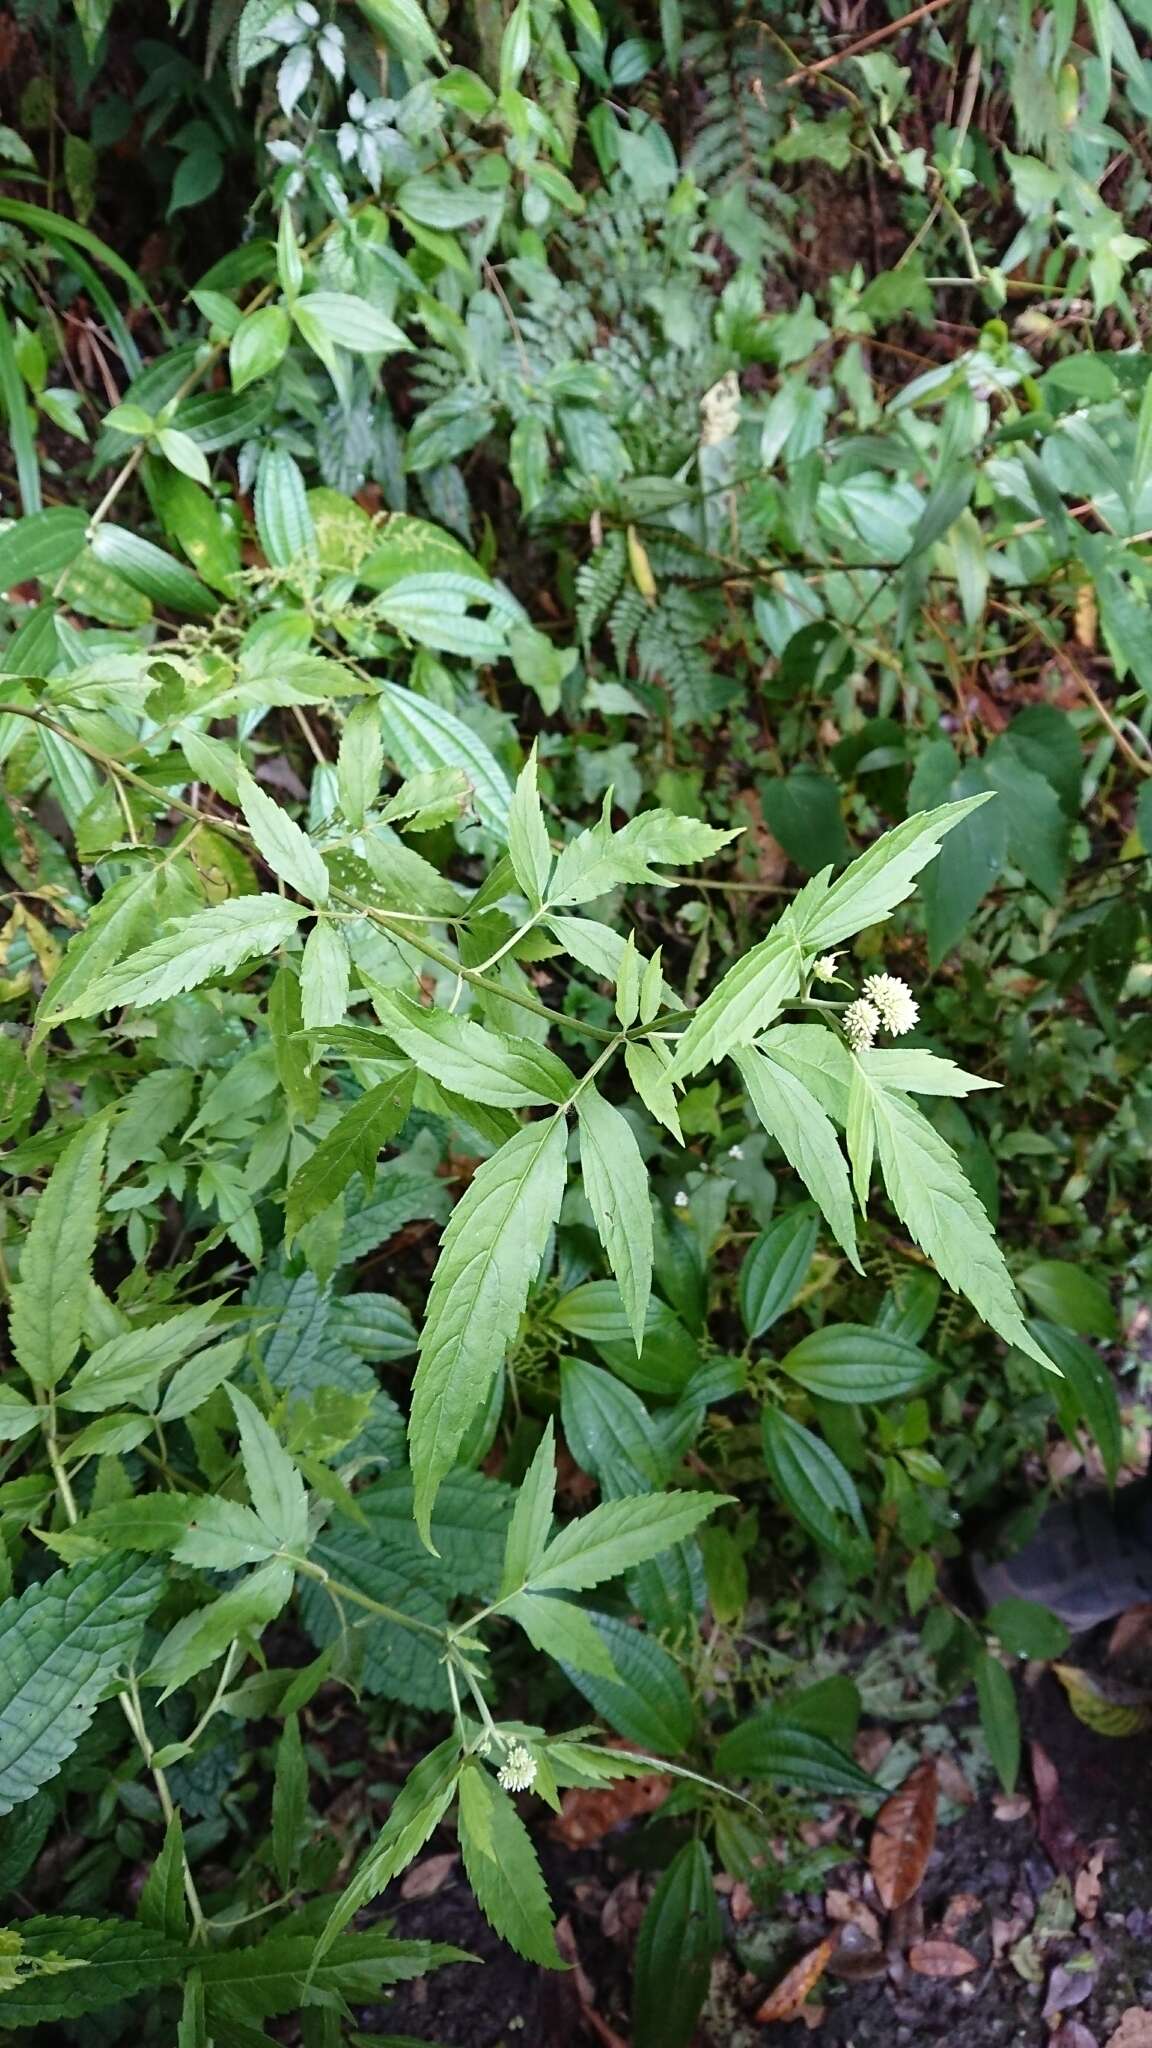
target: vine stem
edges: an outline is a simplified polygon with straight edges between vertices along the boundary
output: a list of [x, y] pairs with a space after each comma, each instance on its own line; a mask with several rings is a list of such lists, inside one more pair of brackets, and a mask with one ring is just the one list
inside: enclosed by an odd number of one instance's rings
[[334, 1598], [357, 1605], [378, 1617], [413, 1632], [433, 1637], [439, 1643], [447, 1645], [449, 1638], [447, 1631], [378, 1601], [346, 1583], [331, 1577], [323, 1567], [293, 1555], [282, 1554], [284, 1561], [292, 1566], [294, 1570], [323, 1586]]

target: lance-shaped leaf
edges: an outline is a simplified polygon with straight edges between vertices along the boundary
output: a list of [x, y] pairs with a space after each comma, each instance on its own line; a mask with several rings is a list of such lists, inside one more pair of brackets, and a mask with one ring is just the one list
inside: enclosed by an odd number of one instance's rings
[[833, 1126], [818, 1100], [793, 1074], [762, 1053], [749, 1048], [736, 1059], [757, 1116], [799, 1174], [822, 1211], [832, 1231], [858, 1271], [863, 1272], [857, 1248], [848, 1169]]
[[532, 1571], [528, 1588], [534, 1592], [584, 1590], [627, 1571], [687, 1538], [716, 1508], [728, 1503], [730, 1496], [702, 1492], [672, 1491], [659, 1495], [632, 1496], [603, 1504], [568, 1524], [547, 1547]]
[[56, 1773], [85, 1733], [111, 1678], [135, 1654], [147, 1619], [160, 1594], [163, 1573], [157, 1563], [135, 1556], [97, 1559], [51, 1575], [0, 1606], [0, 1815], [31, 1796]]
[[460, 1781], [460, 1844], [467, 1876], [482, 1912], [496, 1932], [524, 1957], [546, 1968], [564, 1968], [555, 1940], [550, 1901], [530, 1837], [510, 1798], [483, 1767], [473, 1759], [465, 1768]]
[[508, 813], [508, 849], [516, 879], [531, 905], [537, 908], [543, 900], [552, 863], [552, 854], [537, 788], [537, 767], [536, 748], [534, 744], [529, 757], [518, 779]]
[[398, 992], [376, 986], [373, 990], [373, 1005], [388, 1036], [428, 1075], [457, 1094], [497, 1108], [562, 1103], [570, 1098], [576, 1086], [572, 1073], [555, 1055], [528, 1039], [496, 1033], [471, 1020], [442, 1009], [427, 1008]]
[[964, 1175], [952, 1150], [909, 1100], [872, 1085], [871, 1096], [876, 1144], [887, 1192], [898, 1215], [950, 1287], [967, 1296], [983, 1319], [1005, 1340], [1051, 1370], [1051, 1362], [1031, 1334], [1021, 1314], [1013, 1284], [988, 1215]]
[[54, 2020], [72, 2020], [176, 1980], [188, 1965], [186, 1944], [153, 1926], [127, 1920], [56, 1916], [32, 1918], [19, 1923], [16, 1954], [4, 1959], [17, 1965], [18, 1979], [0, 1994], [0, 2028], [13, 2041], [32, 2028]]
[[268, 956], [289, 938], [307, 912], [305, 907], [272, 894], [233, 898], [184, 917], [164, 935], [94, 981], [72, 1003], [52, 1013], [51, 1022], [92, 1015], [119, 1005], [151, 1006], [202, 984], [214, 975], [228, 975], [254, 955]]
[[806, 950], [824, 951], [883, 919], [911, 893], [917, 875], [937, 853], [942, 840], [961, 820], [990, 799], [987, 791], [912, 816], [884, 836], [853, 862], [830, 888], [808, 886], [792, 907]]
[[10, 1329], [12, 1347], [17, 1359], [37, 1386], [52, 1389], [67, 1370], [80, 1345], [96, 1236], [103, 1156], [108, 1134], [108, 1120], [102, 1117], [83, 1126], [65, 1146], [39, 1199], [22, 1249], [19, 1281], [12, 1289]]
[[552, 1522], [555, 1487], [555, 1446], [553, 1420], [549, 1418], [542, 1440], [516, 1496], [516, 1502], [506, 1541], [500, 1591], [503, 1598], [526, 1584], [546, 1546]]
[[582, 1090], [577, 1100], [584, 1186], [601, 1241], [619, 1285], [638, 1354], [642, 1351], [652, 1272], [653, 1236], [647, 1171], [632, 1129], [626, 1117], [597, 1093], [591, 1085]]
[[579, 834], [561, 851], [548, 892], [549, 905], [557, 906], [592, 901], [623, 882], [639, 883], [659, 879], [656, 867], [685, 865], [707, 858], [739, 834], [740, 828], [722, 831], [693, 818], [681, 817], [662, 809], [641, 812], [618, 831], [611, 831], [607, 799], [603, 816], [594, 827]]
[[400, 1130], [410, 1111], [416, 1070], [408, 1066], [398, 1074], [372, 1088], [347, 1109], [292, 1178], [286, 1194], [286, 1234], [289, 1244], [305, 1223], [333, 1203], [355, 1173], [360, 1172], [370, 1187], [381, 1148]]
[[280, 1443], [274, 1431], [249, 1398], [236, 1387], [227, 1389], [238, 1423], [242, 1463], [255, 1514], [285, 1550], [299, 1550], [308, 1544], [307, 1498], [304, 1485], [294, 1461]]
[[391, 1807], [383, 1829], [340, 1896], [314, 1946], [317, 1963], [329, 1952], [341, 1931], [360, 1909], [382, 1893], [390, 1881], [412, 1861], [434, 1830], [454, 1798], [462, 1761], [458, 1738], [454, 1735], [435, 1748], [410, 1772]]
[[237, 781], [242, 810], [258, 849], [278, 879], [319, 905], [327, 903], [330, 886], [328, 872], [322, 857], [306, 834], [242, 767], [238, 770]]
[[681, 1079], [751, 1043], [801, 987], [803, 956], [794, 922], [787, 913], [769, 936], [733, 966], [695, 1012], [680, 1041], [667, 1074], [668, 1081]]
[[480, 1168], [448, 1224], [429, 1296], [418, 1370], [414, 1384], [409, 1431], [417, 1526], [430, 1548], [430, 1512], [441, 1481], [452, 1465], [469, 1423], [485, 1399], [511, 1342], [564, 1194], [567, 1133], [562, 1115], [528, 1125]]
[[211, 1324], [222, 1303], [214, 1300], [181, 1311], [166, 1321], [121, 1333], [97, 1348], [79, 1370], [61, 1397], [65, 1406], [89, 1413], [103, 1413], [128, 1401], [147, 1403], [165, 1371], [177, 1364], [219, 1332]]

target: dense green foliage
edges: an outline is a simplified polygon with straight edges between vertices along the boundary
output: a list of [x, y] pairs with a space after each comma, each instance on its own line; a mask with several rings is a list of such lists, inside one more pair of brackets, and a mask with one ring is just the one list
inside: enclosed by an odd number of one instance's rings
[[[0, 534], [3, 1256], [7, 1342], [0, 1392], [0, 2038], [211, 2045], [359, 2040], [357, 2010], [456, 1953], [357, 1919], [449, 1821], [482, 1913], [530, 1961], [562, 1963], [530, 1826], [539, 1803], [659, 1767], [676, 1778], [649, 1860], [661, 1872], [636, 1949], [635, 2048], [690, 2039], [721, 1930], [711, 1878], [722, 1867], [764, 1901], [818, 1869], [795, 1796], [877, 1796], [851, 1751], [861, 1700], [820, 1635], [863, 1616], [921, 1633], [944, 1697], [974, 1682], [993, 1764], [1011, 1785], [1020, 1742], [1001, 1654], [1059, 1654], [1060, 1625], [1020, 1602], [971, 1621], [937, 1566], [1054, 1418], [1113, 1477], [1125, 1453], [1108, 1347], [1149, 1274], [1152, 392], [1140, 288], [1151, 77], [1143, 5], [948, 10], [858, 53], [804, 6], [754, 24], [702, 7], [372, 0], [338, 10], [260, 0], [149, 22], [100, 0], [9, 24], [19, 116], [0, 136], [0, 401], [10, 453]], [[336, 1794], [385, 1751], [396, 1763], [347, 1810]]]

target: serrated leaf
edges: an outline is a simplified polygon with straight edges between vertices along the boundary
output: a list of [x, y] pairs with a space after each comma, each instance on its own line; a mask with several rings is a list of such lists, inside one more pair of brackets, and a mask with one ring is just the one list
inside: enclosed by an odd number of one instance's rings
[[674, 1088], [667, 1074], [672, 1059], [663, 1045], [628, 1042], [624, 1049], [626, 1069], [632, 1082], [645, 1106], [669, 1131], [679, 1144], [683, 1144], [683, 1138]]
[[659, 1495], [646, 1495], [604, 1503], [566, 1526], [549, 1544], [532, 1573], [528, 1588], [533, 1591], [582, 1591], [628, 1570], [680, 1542], [731, 1496], [672, 1491]]
[[318, 1029], [340, 1024], [346, 1013], [351, 964], [348, 950], [340, 931], [329, 918], [318, 918], [306, 941], [300, 969], [301, 1019], [304, 1029]]
[[415, 1076], [413, 1068], [405, 1068], [402, 1072], [366, 1091], [362, 1097], [348, 1108], [292, 1178], [287, 1191], [286, 1232], [289, 1243], [312, 1217], [318, 1215], [335, 1200], [356, 1172], [371, 1186], [378, 1154], [406, 1122], [410, 1109]]
[[185, 1859], [183, 1832], [179, 1814], [174, 1812], [168, 1821], [162, 1847], [152, 1866], [139, 1898], [137, 1916], [141, 1923], [175, 1942], [181, 1942], [187, 1933], [188, 1915], [184, 1881]]
[[555, 1944], [550, 1900], [529, 1835], [510, 1798], [488, 1773], [475, 1761], [467, 1767], [474, 1775], [486, 1825], [479, 1827], [475, 1801], [469, 1817], [461, 1803], [460, 1844], [467, 1876], [483, 1915], [496, 1932], [526, 1959], [548, 1969], [565, 1966]]
[[935, 856], [943, 839], [959, 822], [989, 800], [988, 794], [977, 794], [924, 813], [915, 814], [879, 840], [845, 870], [826, 892], [813, 891], [808, 909], [804, 904], [805, 891], [794, 907], [803, 944], [808, 951], [823, 952], [887, 917], [911, 892], [916, 877]]
[[473, 1960], [464, 1952], [442, 1943], [397, 1940], [379, 1929], [337, 1936], [320, 1956], [309, 1934], [274, 1933], [253, 1945], [200, 1953], [198, 1964], [204, 1986], [209, 2020], [217, 2023], [225, 2039], [245, 2047], [268, 2038], [255, 2027], [254, 2022], [296, 2011], [313, 2002], [313, 1993], [328, 2006], [341, 1997], [357, 2005], [376, 2001], [385, 1986], [421, 1977], [442, 1963]]
[[856, 1270], [863, 1273], [858, 1251], [848, 1169], [832, 1124], [815, 1096], [788, 1070], [760, 1051], [749, 1049], [738, 1055], [736, 1062], [758, 1117], [800, 1176]]
[[281, 1612], [292, 1592], [293, 1568], [278, 1559], [261, 1566], [216, 1599], [177, 1621], [163, 1640], [145, 1676], [147, 1683], [163, 1687], [161, 1698], [166, 1698], [218, 1659], [240, 1635], [258, 1631]]
[[801, 987], [803, 955], [795, 927], [787, 915], [772, 933], [726, 973], [717, 986], [695, 1012], [677, 1046], [666, 1078], [677, 1081], [751, 1043]]
[[653, 1240], [648, 1174], [631, 1126], [623, 1114], [606, 1101], [592, 1086], [585, 1086], [578, 1095], [577, 1107], [581, 1138], [581, 1160], [584, 1186], [599, 1236], [620, 1289], [638, 1355], [642, 1350], [652, 1274]]
[[298, 1469], [263, 1416], [248, 1397], [234, 1386], [227, 1389], [239, 1428], [241, 1457], [253, 1507], [263, 1524], [284, 1549], [297, 1552], [306, 1547], [308, 1538], [307, 1495]]
[[652, 862], [665, 866], [683, 865], [706, 859], [734, 838], [740, 830], [720, 830], [695, 819], [680, 817], [664, 809], [642, 812], [617, 831], [611, 831], [606, 815], [593, 827], [579, 834], [560, 852], [548, 893], [549, 906], [558, 907], [592, 901], [622, 883], [639, 883], [660, 879]]
[[37, 1044], [57, 1020], [70, 1013], [69, 1008], [98, 978], [105, 974], [153, 927], [158, 915], [158, 899], [171, 878], [171, 869], [152, 867], [130, 876], [110, 889], [91, 910], [83, 930], [70, 941], [61, 964], [48, 983], [38, 1008], [32, 1044]]
[[443, 768], [462, 768], [471, 785], [476, 812], [482, 824], [503, 838], [505, 834], [512, 791], [505, 774], [486, 744], [462, 720], [433, 701], [392, 683], [382, 684], [379, 701], [385, 748], [406, 776]]
[[550, 1418], [529, 1469], [518, 1491], [506, 1542], [500, 1590], [502, 1598], [526, 1584], [546, 1545], [552, 1522], [555, 1487], [555, 1454], [554, 1425]]
[[592, 1621], [583, 1609], [564, 1599], [549, 1594], [521, 1593], [505, 1600], [501, 1611], [523, 1628], [533, 1646], [568, 1668], [612, 1681], [616, 1675], [610, 1654]]
[[157, 1564], [134, 1557], [99, 1559], [51, 1575], [0, 1605], [0, 1813], [7, 1813], [56, 1774], [88, 1728], [110, 1679], [135, 1654], [147, 1619], [160, 1594], [163, 1576]]
[[983, 1319], [1008, 1343], [1015, 1345], [1043, 1366], [1051, 1364], [1023, 1320], [1004, 1258], [986, 1212], [965, 1177], [951, 1149], [915, 1107], [904, 1099], [874, 1085], [871, 1090], [877, 1148], [887, 1191], [897, 1213], [949, 1286], [966, 1295]]
[[234, 1570], [246, 1565], [263, 1563], [280, 1549], [279, 1539], [253, 1509], [229, 1500], [205, 1496], [195, 1499], [185, 1528], [174, 1548], [173, 1555], [179, 1561], [212, 1570]]
[[462, 1760], [457, 1737], [450, 1737], [424, 1757], [409, 1774], [391, 1807], [383, 1830], [341, 1894], [314, 1946], [317, 1961], [330, 1951], [341, 1930], [360, 1909], [382, 1893], [390, 1881], [413, 1860], [440, 1821], [454, 1797]]
[[106, 1116], [83, 1125], [64, 1148], [38, 1201], [21, 1253], [20, 1278], [11, 1290], [10, 1338], [15, 1357], [36, 1385], [51, 1390], [67, 1370], [79, 1348], [87, 1306], [91, 1265], [96, 1239], [103, 1157], [108, 1135]]
[[552, 852], [537, 789], [537, 757], [535, 743], [517, 782], [508, 813], [508, 852], [517, 881], [532, 907], [537, 908], [543, 901], [552, 864]]
[[64, 1959], [80, 1967], [31, 1976], [14, 1989], [0, 1993], [0, 2029], [9, 2030], [32, 2028], [54, 2020], [71, 2020], [176, 1980], [187, 1966], [187, 1947], [158, 1930], [127, 1920], [100, 1920], [65, 1916], [30, 1918], [19, 1923], [20, 1955], [29, 1960]]
[[177, 1369], [168, 1385], [158, 1413], [161, 1423], [180, 1419], [191, 1413], [236, 1370], [244, 1354], [247, 1339], [239, 1338], [226, 1341], [202, 1351]]
[[443, 1009], [427, 1008], [400, 993], [374, 985], [373, 1006], [387, 1035], [425, 1072], [457, 1094], [496, 1107], [562, 1104], [570, 1099], [577, 1089], [574, 1076], [557, 1056], [528, 1039], [501, 1034]]
[[340, 806], [346, 821], [355, 829], [362, 827], [367, 812], [375, 803], [379, 793], [384, 761], [384, 751], [378, 702], [370, 697], [353, 706], [345, 720], [337, 762], [337, 776]]
[[273, 1790], [272, 1821], [273, 1867], [282, 1890], [288, 1891], [298, 1866], [299, 1844], [307, 1813], [308, 1769], [300, 1733], [298, 1714], [292, 1713], [287, 1716], [277, 1748]]
[[212, 1319], [222, 1304], [211, 1300], [182, 1311], [163, 1322], [123, 1332], [97, 1348], [75, 1375], [60, 1398], [65, 1406], [87, 1413], [101, 1413], [125, 1403], [142, 1401], [146, 1406], [163, 1373], [177, 1364], [213, 1334]]
[[861, 1067], [868, 1076], [887, 1088], [902, 1092], [961, 1098], [975, 1092], [996, 1088], [1001, 1084], [967, 1073], [950, 1060], [918, 1048], [872, 1047], [858, 1055]]
[[54, 1023], [120, 1006], [148, 1007], [195, 987], [215, 975], [228, 975], [256, 954], [269, 955], [290, 937], [307, 912], [306, 907], [269, 894], [229, 899], [183, 918], [165, 934], [89, 984], [78, 999], [52, 1014], [48, 1021]]
[[330, 888], [328, 872], [321, 856], [305, 833], [241, 766], [237, 772], [237, 783], [243, 814], [258, 849], [278, 879], [319, 906], [327, 902]]
[[468, 1425], [485, 1398], [512, 1339], [562, 1199], [565, 1184], [567, 1131], [562, 1115], [527, 1126], [480, 1168], [447, 1225], [429, 1297], [411, 1408], [409, 1435], [417, 1525], [428, 1543], [431, 1509], [441, 1480], [451, 1467]]

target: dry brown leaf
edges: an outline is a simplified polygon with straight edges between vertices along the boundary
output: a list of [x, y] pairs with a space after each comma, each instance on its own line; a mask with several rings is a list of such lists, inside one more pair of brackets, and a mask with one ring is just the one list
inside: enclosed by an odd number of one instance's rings
[[980, 1968], [978, 1959], [962, 1946], [947, 1940], [932, 1938], [915, 1944], [910, 1951], [908, 1960], [911, 1968], [917, 1975], [941, 1979], [959, 1978]]
[[1103, 1849], [1096, 1849], [1074, 1880], [1074, 1901], [1077, 1913], [1083, 1921], [1092, 1921], [1096, 1916], [1100, 1901], [1105, 1853]]
[[878, 1944], [880, 1940], [880, 1926], [876, 1915], [866, 1903], [843, 1890], [833, 1889], [826, 1894], [824, 1904], [827, 1917], [835, 1923], [855, 1925], [873, 1942]]
[[943, 1754], [936, 1758], [940, 1794], [957, 1804], [967, 1806], [974, 1803], [975, 1793], [955, 1759], [951, 1755]]
[[1098, 2048], [1097, 2038], [1086, 2026], [1074, 2020], [1066, 2020], [1051, 2036], [1047, 2048]]
[[400, 1889], [402, 1898], [408, 1901], [429, 1898], [439, 1891], [459, 1861], [459, 1852], [446, 1852], [425, 1859], [408, 1870], [402, 1881]]
[[1031, 1811], [1031, 1803], [1026, 1794], [999, 1795], [993, 1802], [993, 1816], [999, 1823], [1015, 1823], [1028, 1816]]
[[938, 1783], [935, 1761], [929, 1759], [914, 1768], [898, 1791], [883, 1804], [876, 1818], [870, 1846], [870, 1867], [880, 1901], [889, 1911], [910, 1899], [919, 1887], [935, 1841]]
[[1105, 2048], [1152, 2048], [1152, 2012], [1141, 2008], [1131, 2007], [1125, 2011], [1116, 2030], [1108, 2039]]
[[980, 1910], [982, 1902], [978, 1896], [970, 1893], [959, 1893], [949, 1899], [942, 1918], [941, 1931], [946, 1938], [951, 1938], [964, 1923], [976, 1912]]
[[603, 1789], [569, 1788], [564, 1794], [560, 1813], [550, 1823], [549, 1833], [572, 1848], [584, 1847], [598, 1842], [623, 1823], [640, 1815], [647, 1815], [661, 1805], [671, 1789], [671, 1780], [656, 1774], [644, 1778], [622, 1779]]
[[792, 1967], [756, 2012], [755, 2019], [758, 2024], [791, 2021], [800, 2016], [809, 1994], [821, 1978], [832, 1953], [833, 1943], [826, 1938]]
[[893, 1747], [893, 1737], [883, 1728], [871, 1727], [860, 1731], [853, 1745], [853, 1756], [864, 1770], [873, 1776]]

